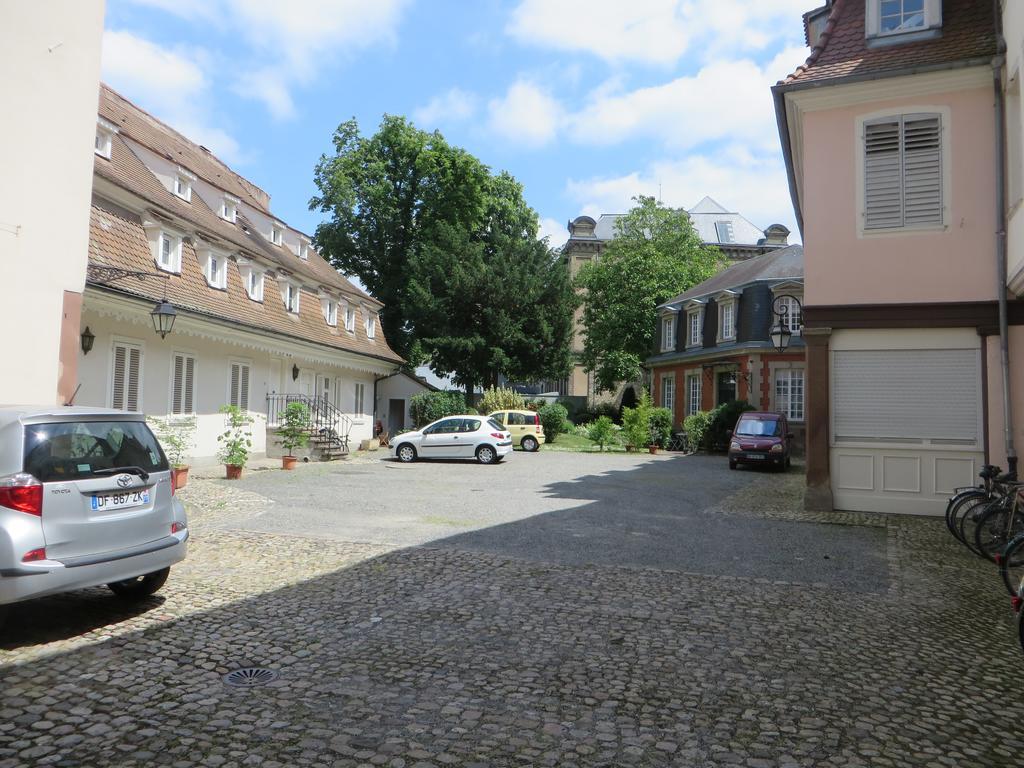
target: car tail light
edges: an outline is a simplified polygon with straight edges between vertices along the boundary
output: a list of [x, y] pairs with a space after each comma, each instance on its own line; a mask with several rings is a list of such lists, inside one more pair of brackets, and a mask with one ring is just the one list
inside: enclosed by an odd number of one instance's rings
[[31, 475], [26, 473], [18, 473], [0, 479], [0, 506], [41, 517], [43, 494], [42, 484]]
[[489, 434], [492, 437], [499, 440], [504, 439], [505, 435], [502, 433], [497, 432], [493, 432]]
[[181, 531], [186, 529], [187, 525], [182, 522], [173, 522], [170, 527], [170, 532], [173, 534]]
[[24, 554], [21, 561], [25, 563], [39, 561], [47, 559], [46, 556], [45, 548], [36, 548]]

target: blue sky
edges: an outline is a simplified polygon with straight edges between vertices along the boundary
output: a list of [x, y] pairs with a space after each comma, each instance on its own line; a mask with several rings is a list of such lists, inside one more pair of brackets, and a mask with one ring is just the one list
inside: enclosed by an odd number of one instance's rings
[[365, 134], [373, 133], [384, 113], [407, 115], [421, 128], [441, 131], [450, 142], [465, 147], [494, 169], [508, 170], [525, 185], [525, 194], [555, 246], [565, 241], [565, 221], [582, 213], [622, 212], [635, 194], [660, 194], [668, 205], [691, 206], [707, 194], [763, 227], [777, 221], [795, 230], [769, 88], [806, 58], [800, 16], [815, 0], [281, 0], [108, 0], [102, 78], [125, 96], [216, 153], [234, 169], [270, 193], [272, 211], [293, 226], [312, 233], [320, 216], [308, 210], [313, 168], [339, 122], [355, 116]]

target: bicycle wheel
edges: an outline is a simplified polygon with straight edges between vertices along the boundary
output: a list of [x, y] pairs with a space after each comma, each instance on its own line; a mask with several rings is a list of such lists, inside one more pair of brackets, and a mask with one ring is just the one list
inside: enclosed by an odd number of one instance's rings
[[974, 489], [957, 494], [949, 500], [946, 511], [946, 524], [951, 533], [955, 538], [960, 539], [960, 521], [963, 513], [976, 504], [988, 500], [988, 496], [985, 491], [978, 489]]
[[975, 529], [980, 519], [989, 509], [1000, 506], [1002, 499], [991, 500], [980, 500], [976, 503], [966, 505], [959, 516], [958, 528], [960, 541], [974, 552], [980, 554], [975, 548]]
[[[974, 550], [982, 556], [995, 562], [995, 555], [1002, 551], [1010, 538], [1016, 531], [1007, 528], [1010, 522], [1011, 509], [1002, 504], [990, 505], [979, 517], [974, 530]], [[1014, 521], [1018, 520], [1015, 515]]]
[[1023, 592], [1024, 588], [1024, 534], [1020, 534], [1010, 541], [1003, 550], [999, 560], [1001, 576], [1010, 596], [1024, 596]]

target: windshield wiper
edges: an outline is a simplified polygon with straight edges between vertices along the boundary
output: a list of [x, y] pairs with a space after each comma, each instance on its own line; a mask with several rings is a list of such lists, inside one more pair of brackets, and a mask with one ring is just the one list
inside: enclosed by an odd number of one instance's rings
[[147, 471], [140, 467], [136, 466], [125, 466], [121, 467], [102, 468], [92, 470], [92, 475], [110, 475], [122, 473], [129, 474], [133, 474], [137, 475], [144, 481], [148, 480], [150, 475]]

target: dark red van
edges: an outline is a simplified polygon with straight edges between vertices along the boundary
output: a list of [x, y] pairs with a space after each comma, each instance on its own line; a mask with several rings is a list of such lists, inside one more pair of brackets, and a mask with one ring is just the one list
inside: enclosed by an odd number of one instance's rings
[[730, 469], [736, 469], [739, 464], [768, 465], [780, 470], [790, 466], [791, 443], [794, 436], [789, 432], [788, 423], [785, 416], [779, 413], [750, 411], [741, 414], [734, 429], [730, 435], [730, 442], [728, 454]]

